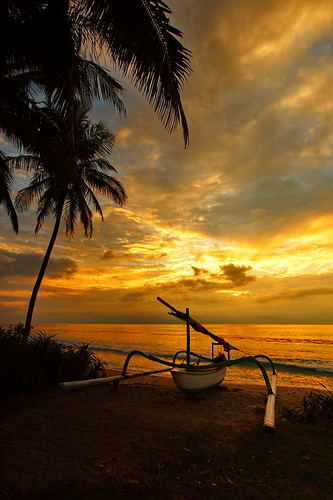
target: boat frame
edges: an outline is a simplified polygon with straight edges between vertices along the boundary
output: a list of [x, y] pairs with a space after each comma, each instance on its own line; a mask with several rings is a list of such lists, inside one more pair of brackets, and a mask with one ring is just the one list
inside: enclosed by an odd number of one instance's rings
[[[123, 368], [121, 376], [126, 378], [129, 364], [133, 356], [142, 356], [152, 361], [168, 366], [172, 375], [175, 384], [179, 390], [187, 394], [197, 394], [211, 389], [221, 384], [225, 377], [227, 368], [238, 365], [248, 363], [256, 365], [260, 370], [264, 379], [268, 393], [264, 423], [264, 430], [270, 433], [275, 433], [275, 403], [277, 380], [277, 373], [273, 362], [267, 355], [244, 356], [234, 359], [230, 359], [230, 350], [228, 347], [228, 359], [214, 363], [214, 346], [220, 344], [216, 343], [212, 343], [212, 358], [208, 358], [197, 354], [191, 351], [190, 344], [190, 324], [192, 320], [189, 315], [189, 308], [186, 309], [186, 315], [178, 311], [162, 299], [158, 297], [159, 301], [176, 312], [168, 313], [186, 321], [187, 343], [187, 349], [179, 351], [174, 355], [172, 362], [157, 357], [138, 350], [131, 351], [126, 358]], [[259, 359], [268, 361], [272, 372], [272, 377], [270, 381], [267, 372], [263, 364]], [[182, 354], [186, 354], [186, 362], [178, 362], [177, 359]], [[197, 358], [195, 364], [192, 358]]]
[[[138, 350], [133, 350], [128, 354], [124, 363], [121, 375], [103, 378], [59, 383], [59, 386], [65, 389], [81, 389], [90, 386], [94, 386], [113, 383], [115, 391], [117, 389], [120, 381], [142, 376], [170, 371], [176, 386], [183, 392], [187, 394], [196, 394], [216, 387], [224, 380], [227, 368], [240, 364], [249, 363], [256, 365], [260, 370], [265, 382], [268, 394], [263, 427], [266, 432], [271, 433], [275, 433], [275, 403], [277, 380], [277, 374], [273, 361], [265, 355], [245, 356], [234, 359], [230, 359], [230, 349], [228, 344], [221, 339], [224, 343], [224, 349], [227, 345], [228, 358], [221, 361], [214, 362], [214, 346], [219, 344], [219, 342], [212, 343], [212, 358], [208, 358], [197, 354], [191, 351], [190, 346], [190, 320], [193, 322], [189, 315], [189, 308], [186, 309], [186, 315], [178, 311], [163, 300], [158, 297], [158, 300], [173, 310], [172, 315], [186, 321], [187, 329], [187, 349], [177, 352], [174, 356], [172, 362], [157, 357]], [[165, 365], [169, 368], [127, 374], [127, 372], [130, 361], [135, 356], [141, 356], [153, 362]], [[263, 364], [259, 359], [267, 360], [272, 370], [272, 377], [270, 381], [267, 372]], [[186, 362], [178, 362], [177, 358], [182, 354], [186, 354]], [[217, 338], [205, 329], [204, 333]], [[196, 358], [196, 363], [192, 362], [193, 358]], [[195, 322], [196, 325], [202, 326]]]

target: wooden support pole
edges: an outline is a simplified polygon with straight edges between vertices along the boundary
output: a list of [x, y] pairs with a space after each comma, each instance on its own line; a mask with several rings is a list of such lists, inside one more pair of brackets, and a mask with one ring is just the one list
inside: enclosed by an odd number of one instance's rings
[[191, 367], [190, 366], [191, 358], [190, 351], [191, 353], [190, 336], [190, 332], [189, 313], [189, 308], [186, 308], [186, 325], [187, 343], [187, 368]]

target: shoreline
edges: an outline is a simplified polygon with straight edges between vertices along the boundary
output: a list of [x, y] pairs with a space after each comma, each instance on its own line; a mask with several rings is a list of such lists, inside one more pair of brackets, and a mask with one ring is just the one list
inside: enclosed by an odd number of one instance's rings
[[[279, 388], [293, 389], [307, 392], [313, 390], [321, 390], [325, 391], [325, 389], [316, 378], [311, 385], [304, 383], [300, 384], [300, 383], [291, 384], [283, 380], [279, 373], [277, 373], [277, 393], [279, 392]], [[227, 386], [240, 387], [244, 386], [255, 387], [261, 387], [265, 390], [266, 386], [263, 377], [254, 379], [248, 378], [238, 379], [234, 378], [228, 379], [227, 376], [220, 386]], [[159, 374], [151, 375], [146, 376], [152, 379], [155, 377], [159, 380], [165, 380], [169, 381], [171, 386], [174, 386], [171, 375], [167, 373], [163, 373]], [[116, 376], [121, 374], [121, 369], [112, 369], [106, 368], [106, 377]], [[141, 370], [130, 369], [126, 372], [130, 374], [141, 371]], [[268, 373], [269, 380], [271, 380], [271, 373]], [[332, 378], [332, 389], [333, 387], [333, 376]], [[151, 382], [155, 385], [155, 381]], [[330, 387], [327, 388], [331, 390]], [[161, 382], [162, 386], [163, 382]]]

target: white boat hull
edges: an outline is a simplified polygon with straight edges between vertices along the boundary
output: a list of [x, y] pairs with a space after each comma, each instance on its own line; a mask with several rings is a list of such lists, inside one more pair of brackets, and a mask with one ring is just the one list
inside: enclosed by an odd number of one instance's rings
[[172, 368], [171, 373], [175, 384], [183, 393], [192, 394], [203, 392], [219, 385], [224, 380], [226, 373], [226, 367], [218, 368], [211, 368], [204, 370], [203, 369], [199, 370], [192, 369], [187, 371], [186, 368]]

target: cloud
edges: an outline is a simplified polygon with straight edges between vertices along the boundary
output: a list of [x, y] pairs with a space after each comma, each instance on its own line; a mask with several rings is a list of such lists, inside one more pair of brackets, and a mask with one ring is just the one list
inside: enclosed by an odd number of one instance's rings
[[194, 271], [194, 275], [196, 276], [200, 276], [200, 275], [209, 273], [209, 271], [205, 269], [196, 267], [195, 266], [191, 266], [192, 270]]
[[54, 279], [68, 279], [73, 277], [77, 273], [79, 269], [77, 263], [73, 259], [65, 258], [54, 259], [50, 260], [47, 269], [47, 274], [49, 278]]
[[252, 269], [252, 267], [243, 265], [239, 266], [235, 266], [235, 265], [231, 263], [226, 265], [220, 266], [224, 278], [232, 282], [234, 286], [244, 286], [256, 279], [254, 276], [249, 276], [245, 274]]
[[29, 253], [12, 253], [5, 250], [0, 250], [0, 277], [4, 277], [15, 276], [19, 275], [25, 277], [37, 276], [38, 271], [41, 263], [42, 256], [37, 254]]
[[[93, 239], [85, 240], [78, 229], [73, 240], [66, 240], [62, 226], [47, 273], [56, 280], [42, 284], [50, 295], [38, 297], [45, 318], [61, 310], [64, 318], [70, 318], [71, 310], [66, 301], [69, 294], [74, 299], [78, 318], [82, 307], [86, 320], [108, 321], [107, 305], [112, 301], [116, 309], [109, 318], [127, 321], [126, 317], [148, 320], [150, 310], [158, 321], [158, 306], [152, 306], [155, 294], [167, 295], [172, 303], [197, 306], [208, 319], [228, 318], [232, 321], [305, 321], [304, 317], [330, 321], [330, 279], [328, 275], [333, 263], [333, 208], [332, 204], [333, 172], [333, 102], [329, 99], [333, 89], [333, 7], [327, 0], [231, 1], [169, 0], [172, 10], [171, 23], [184, 31], [184, 44], [193, 51], [193, 72], [182, 92], [182, 100], [190, 128], [190, 147], [185, 151], [180, 128], [170, 137], [138, 92], [121, 76], [126, 92], [127, 118], [122, 120], [100, 102], [93, 112], [95, 120], [103, 119], [118, 136], [111, 162], [117, 169], [129, 196], [127, 205], [121, 209], [105, 198], [100, 198], [105, 218], [103, 223], [95, 217]], [[16, 278], [5, 282], [19, 293], [19, 276], [35, 278], [54, 222], [50, 219], [36, 238], [33, 234], [35, 215], [33, 211], [20, 215], [20, 234], [14, 238], [7, 216], [1, 208], [0, 248], [9, 252], [0, 254], [0, 276]], [[72, 276], [64, 289], [60, 277]], [[17, 183], [22, 188], [27, 179], [21, 176]], [[315, 307], [310, 305], [311, 297], [317, 297]]]
[[255, 302], [262, 303], [266, 303], [280, 301], [299, 300], [299, 299], [315, 297], [316, 296], [320, 297], [323, 296], [329, 296], [333, 295], [333, 286], [329, 287], [313, 287], [297, 289], [283, 289], [276, 293], [257, 298]]
[[117, 254], [112, 250], [108, 250], [106, 251], [105, 251], [102, 257], [102, 260], [108, 261], [109, 260], [113, 260], [119, 258], [119, 254]]
[[[207, 283], [211, 283], [215, 282], [218, 287], [221, 288], [221, 282], [229, 281], [233, 286], [237, 287], [244, 286], [256, 280], [256, 276], [248, 276], [247, 272], [252, 270], [251, 266], [240, 265], [235, 265], [232, 263], [227, 264], [219, 266], [221, 273], [217, 272], [208, 271], [207, 269], [191, 266], [195, 277], [209, 275], [209, 279], [207, 276]], [[190, 282], [193, 281], [201, 284], [205, 282], [202, 278], [194, 280], [186, 280]], [[230, 283], [225, 286], [225, 290], [230, 288]]]
[[[43, 255], [31, 253], [14, 253], [0, 248], [0, 278], [7, 278], [17, 276], [24, 278], [37, 277], [42, 261]], [[51, 258], [48, 265], [46, 275], [50, 278], [55, 279], [63, 278], [67, 279], [74, 275], [78, 271], [78, 267], [74, 260], [65, 258], [53, 259]]]

